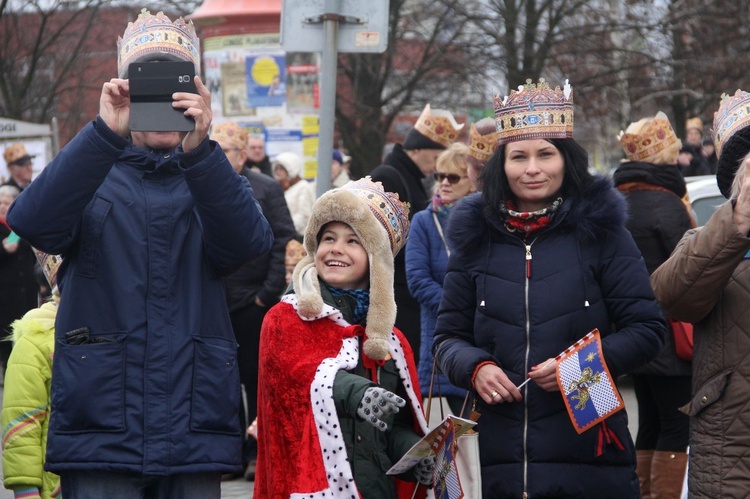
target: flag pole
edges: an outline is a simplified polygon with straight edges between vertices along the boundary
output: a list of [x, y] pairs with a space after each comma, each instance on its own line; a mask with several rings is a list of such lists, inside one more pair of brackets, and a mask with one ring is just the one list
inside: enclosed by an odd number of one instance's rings
[[[543, 369], [545, 368], [551, 364], [556, 361], [556, 358], [552, 358], [539, 369]], [[529, 376], [524, 382], [517, 386], [517, 390], [518, 388], [519, 390], [530, 381], [532, 380]]]

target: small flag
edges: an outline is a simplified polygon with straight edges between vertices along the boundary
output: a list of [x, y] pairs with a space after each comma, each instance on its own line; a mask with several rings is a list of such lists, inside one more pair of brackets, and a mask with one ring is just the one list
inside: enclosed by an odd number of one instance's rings
[[563, 396], [572, 423], [579, 434], [607, 418], [625, 407], [621, 397], [612, 379], [602, 354], [600, 333], [596, 328], [556, 357], [556, 369], [558, 385]]
[[434, 493], [436, 499], [461, 499], [465, 497], [460, 482], [455, 459], [456, 445], [456, 440], [453, 422], [450, 418], [446, 418], [440, 426], [439, 435], [432, 444], [432, 449], [436, 455], [436, 467], [433, 475]]

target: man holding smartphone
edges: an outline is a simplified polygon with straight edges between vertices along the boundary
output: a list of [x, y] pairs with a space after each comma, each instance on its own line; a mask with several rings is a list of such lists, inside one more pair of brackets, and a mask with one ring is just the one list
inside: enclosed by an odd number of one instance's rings
[[[195, 79], [196, 93], [176, 92], [171, 105], [196, 121], [193, 131], [130, 131], [130, 87], [125, 71], [130, 63], [181, 59], [192, 62], [199, 73], [199, 42], [192, 25], [178, 19], [173, 23], [161, 13], [154, 16], [144, 10], [118, 43], [119, 76], [102, 85], [99, 115], [68, 144], [9, 209], [8, 222], [17, 233], [42, 251], [65, 256], [58, 277], [61, 300], [56, 323], [56, 343], [46, 469], [60, 475], [63, 495], [79, 499], [172, 498], [221, 498], [220, 475], [241, 471], [242, 430], [239, 419], [240, 389], [235, 343], [221, 277], [271, 249], [273, 236], [245, 178], [237, 176], [220, 146], [207, 137], [212, 118], [209, 92], [198, 75]], [[82, 341], [68, 341], [75, 330], [86, 330]]]

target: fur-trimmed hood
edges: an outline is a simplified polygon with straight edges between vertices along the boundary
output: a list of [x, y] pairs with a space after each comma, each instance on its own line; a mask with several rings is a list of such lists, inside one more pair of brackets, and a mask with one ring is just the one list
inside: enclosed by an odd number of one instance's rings
[[[622, 195], [614, 189], [609, 178], [597, 176], [580, 199], [565, 199], [558, 213], [552, 223], [556, 229], [575, 232], [578, 242], [585, 242], [594, 240], [602, 234], [624, 225], [627, 218], [627, 205]], [[499, 220], [488, 220], [484, 210], [484, 204], [481, 191], [462, 198], [451, 215], [448, 230], [448, 237], [453, 247], [458, 250], [463, 250], [474, 246], [484, 238], [489, 224], [500, 230], [505, 230]]]

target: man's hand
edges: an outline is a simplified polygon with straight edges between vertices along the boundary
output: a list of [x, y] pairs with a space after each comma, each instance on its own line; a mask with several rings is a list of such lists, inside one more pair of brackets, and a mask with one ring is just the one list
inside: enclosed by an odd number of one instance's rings
[[402, 398], [389, 391], [379, 387], [371, 387], [366, 390], [357, 410], [357, 414], [363, 419], [379, 430], [385, 432], [388, 428], [387, 424], [383, 420], [385, 417], [398, 412], [400, 408], [406, 406], [406, 401]]
[[126, 137], [130, 134], [129, 125], [130, 102], [129, 85], [129, 80], [114, 78], [108, 82], [104, 83], [100, 100], [100, 104], [99, 115], [109, 128], [122, 137]]
[[179, 92], [173, 94], [173, 107], [183, 109], [185, 109], [184, 115], [191, 117], [195, 120], [195, 129], [187, 133], [183, 139], [182, 146], [184, 152], [189, 152], [198, 147], [208, 135], [209, 128], [212, 121], [211, 100], [211, 95], [209, 91], [202, 82], [199, 76], [195, 75], [194, 80], [198, 94]]

